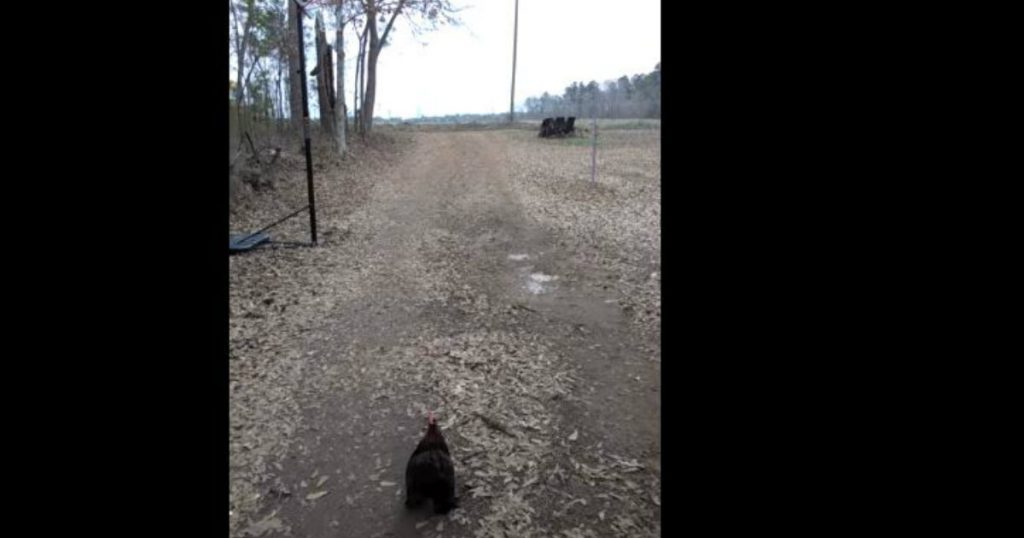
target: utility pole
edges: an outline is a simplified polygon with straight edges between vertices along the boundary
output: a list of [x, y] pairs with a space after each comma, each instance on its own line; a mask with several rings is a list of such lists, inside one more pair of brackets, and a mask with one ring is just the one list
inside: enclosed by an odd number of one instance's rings
[[514, 105], [515, 83], [516, 60], [517, 46], [518, 22], [518, 0], [515, 0], [515, 12], [514, 35], [513, 58], [512, 75], [511, 90], [510, 109], [509, 120], [510, 124], [514, 122]]

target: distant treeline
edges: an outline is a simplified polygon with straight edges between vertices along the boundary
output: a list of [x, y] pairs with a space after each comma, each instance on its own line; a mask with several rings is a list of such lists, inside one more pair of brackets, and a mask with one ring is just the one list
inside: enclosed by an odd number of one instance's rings
[[[588, 83], [576, 82], [565, 88], [563, 95], [551, 95], [547, 92], [538, 97], [530, 97], [525, 100], [525, 109], [517, 109], [516, 119], [541, 119], [547, 117], [564, 116], [612, 118], [660, 118], [661, 89], [660, 84], [660, 62], [651, 73], [637, 74], [630, 77], [625, 76], [599, 84], [595, 80]], [[508, 122], [508, 112], [492, 114], [456, 114], [415, 118], [374, 120], [388, 124], [404, 123], [411, 124], [455, 124], [478, 123], [484, 124]]]
[[501, 123], [508, 123], [508, 112], [500, 114], [454, 114], [442, 116], [427, 116], [415, 118], [395, 119], [384, 119], [383, 122], [393, 124], [399, 123], [416, 124], [459, 124], [478, 123], [482, 124]]
[[660, 61], [651, 73], [637, 74], [632, 77], [623, 76], [616, 80], [609, 80], [599, 85], [595, 80], [588, 83], [574, 82], [566, 88], [562, 96], [552, 95], [546, 92], [539, 97], [528, 97], [525, 102], [527, 117], [536, 118], [555, 116], [568, 116], [587, 117], [595, 115], [602, 118], [660, 118]]

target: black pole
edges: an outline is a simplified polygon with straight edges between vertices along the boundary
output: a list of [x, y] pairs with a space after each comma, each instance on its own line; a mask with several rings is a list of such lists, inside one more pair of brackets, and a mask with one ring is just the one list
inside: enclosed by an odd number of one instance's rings
[[304, 51], [303, 20], [303, 4], [296, 0], [297, 10], [297, 20], [299, 55], [299, 69], [297, 74], [301, 82], [301, 90], [303, 114], [303, 130], [307, 177], [307, 185], [310, 214], [311, 239], [313, 245], [317, 245], [316, 213], [314, 195], [310, 137], [309, 130], [309, 121], [308, 103], [306, 83]]

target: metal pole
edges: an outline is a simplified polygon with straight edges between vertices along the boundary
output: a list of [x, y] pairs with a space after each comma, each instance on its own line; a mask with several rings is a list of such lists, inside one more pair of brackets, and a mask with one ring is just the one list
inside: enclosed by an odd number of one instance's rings
[[517, 51], [518, 18], [518, 0], [516, 0], [515, 5], [514, 41], [512, 75], [510, 109], [510, 123], [514, 123], [514, 104], [515, 82], [516, 61]]
[[596, 184], [596, 150], [597, 128], [596, 115], [593, 120], [592, 158], [592, 184]]
[[317, 245], [316, 212], [313, 185], [313, 179], [310, 136], [308, 102], [305, 69], [303, 23], [303, 3], [296, 0], [299, 55], [299, 66], [298, 75], [301, 82], [301, 90], [303, 114], [303, 130], [307, 177], [307, 185], [310, 214], [311, 241], [313, 245]]

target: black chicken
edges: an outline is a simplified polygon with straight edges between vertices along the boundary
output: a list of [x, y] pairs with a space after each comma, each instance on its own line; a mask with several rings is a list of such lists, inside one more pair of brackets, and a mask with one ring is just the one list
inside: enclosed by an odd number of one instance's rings
[[416, 448], [409, 460], [406, 471], [406, 507], [413, 508], [419, 506], [425, 499], [431, 499], [435, 513], [443, 514], [448, 512], [457, 505], [455, 494], [454, 469], [447, 444], [440, 431], [433, 413], [429, 413], [427, 432]]

